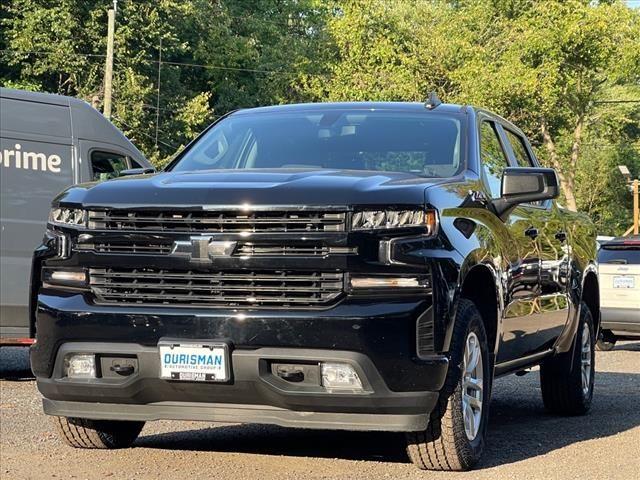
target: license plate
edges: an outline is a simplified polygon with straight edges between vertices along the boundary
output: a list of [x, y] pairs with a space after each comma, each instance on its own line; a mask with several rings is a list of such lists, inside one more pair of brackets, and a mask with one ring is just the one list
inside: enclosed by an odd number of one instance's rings
[[613, 288], [631, 288], [631, 289], [635, 288], [635, 280], [634, 276], [613, 276]]
[[224, 382], [229, 380], [229, 358], [227, 345], [218, 343], [212, 344], [200, 343], [192, 344], [163, 344], [159, 345], [161, 371], [160, 377], [164, 379], [205, 382]]

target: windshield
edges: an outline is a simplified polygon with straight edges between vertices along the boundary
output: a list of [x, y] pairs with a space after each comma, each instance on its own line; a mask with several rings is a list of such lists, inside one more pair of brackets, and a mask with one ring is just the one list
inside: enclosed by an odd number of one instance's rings
[[437, 114], [342, 109], [320, 111], [255, 113], [228, 117], [210, 129], [171, 169], [175, 171], [187, 171], [217, 169], [268, 169], [317, 168], [405, 172], [428, 177], [452, 177], [461, 171], [461, 122], [456, 117]]

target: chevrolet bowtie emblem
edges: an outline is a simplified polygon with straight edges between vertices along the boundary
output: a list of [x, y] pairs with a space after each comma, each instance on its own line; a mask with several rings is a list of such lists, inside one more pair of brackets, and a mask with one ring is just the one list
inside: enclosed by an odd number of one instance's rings
[[227, 257], [232, 255], [238, 242], [230, 241], [213, 241], [213, 236], [191, 236], [190, 240], [182, 241], [175, 241], [170, 255], [185, 257], [193, 262], [202, 263], [207, 263], [216, 257]]

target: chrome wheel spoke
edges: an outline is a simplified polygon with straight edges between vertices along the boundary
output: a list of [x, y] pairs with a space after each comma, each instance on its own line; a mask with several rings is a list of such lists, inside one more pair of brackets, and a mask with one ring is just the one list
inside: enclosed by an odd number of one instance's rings
[[461, 380], [463, 421], [466, 435], [469, 440], [475, 439], [479, 431], [482, 415], [483, 393], [483, 362], [482, 353], [479, 340], [477, 336], [474, 332], [470, 332], [465, 342], [465, 349], [463, 355], [462, 376]]
[[591, 383], [592, 371], [592, 360], [591, 337], [588, 324], [583, 324], [581, 339], [582, 340], [581, 351], [581, 376], [583, 395], [588, 395]]
[[474, 396], [467, 394], [465, 394], [465, 399], [467, 403], [471, 409], [481, 410], [482, 406], [482, 401]]

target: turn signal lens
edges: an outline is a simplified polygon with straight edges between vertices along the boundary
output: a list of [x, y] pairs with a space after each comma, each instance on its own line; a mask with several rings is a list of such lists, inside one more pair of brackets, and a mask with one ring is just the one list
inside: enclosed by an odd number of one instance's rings
[[82, 287], [86, 285], [87, 281], [87, 275], [84, 269], [76, 270], [78, 269], [60, 269], [44, 268], [42, 274], [42, 279], [43, 283], [51, 285], [58, 285], [76, 287]]
[[352, 289], [398, 288], [428, 288], [430, 285], [428, 277], [379, 277], [350, 277], [350, 285]]

